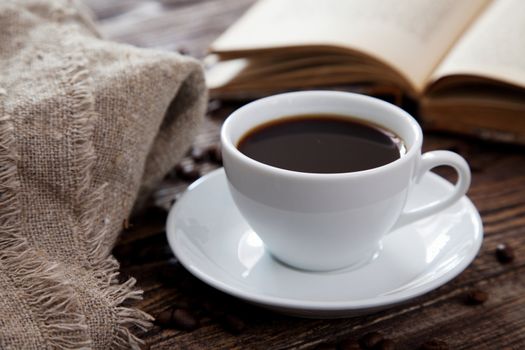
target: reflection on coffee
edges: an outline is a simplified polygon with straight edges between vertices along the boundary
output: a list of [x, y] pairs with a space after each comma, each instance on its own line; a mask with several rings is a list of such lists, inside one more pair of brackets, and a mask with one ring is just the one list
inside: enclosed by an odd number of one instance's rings
[[293, 171], [313, 173], [340, 173], [360, 171], [374, 168], [390, 163], [401, 157], [405, 152], [405, 147], [400, 137], [385, 129], [354, 118], [328, 114], [314, 114], [291, 116], [263, 124], [251, 130], [241, 138], [237, 146], [242, 153], [255, 160], [276, 167]]

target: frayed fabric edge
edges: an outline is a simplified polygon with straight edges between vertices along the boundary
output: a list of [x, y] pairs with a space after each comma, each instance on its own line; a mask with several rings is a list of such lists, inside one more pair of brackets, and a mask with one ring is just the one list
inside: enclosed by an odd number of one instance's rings
[[101, 215], [101, 210], [106, 185], [99, 186], [96, 190], [92, 191], [93, 183], [92, 171], [96, 160], [96, 154], [92, 139], [94, 129], [98, 116], [95, 110], [90, 78], [86, 60], [81, 54], [82, 50], [77, 41], [68, 39], [70, 34], [65, 32], [65, 47], [73, 47], [69, 58], [70, 64], [65, 73], [71, 90], [70, 95], [74, 111], [72, 125], [73, 144], [75, 155], [75, 172], [78, 176], [76, 194], [74, 205], [80, 229], [85, 238], [88, 268], [92, 269], [102, 293], [115, 315], [114, 334], [112, 348], [121, 349], [139, 349], [144, 342], [129, 329], [135, 328], [146, 330], [152, 326], [153, 317], [138, 309], [119, 306], [126, 301], [142, 299], [142, 291], [135, 288], [135, 279], [131, 278], [123, 283], [118, 283], [119, 265], [112, 255], [107, 255], [106, 250], [103, 246], [104, 238], [108, 235], [107, 228]]
[[44, 255], [31, 248], [25, 239], [20, 236], [20, 208], [17, 196], [20, 189], [20, 184], [17, 177], [17, 153], [15, 147], [14, 129], [10, 116], [6, 115], [0, 102], [0, 225], [1, 229], [0, 242], [0, 268], [12, 282], [14, 287], [25, 296], [19, 299], [27, 305], [37, 320], [37, 325], [48, 348], [75, 349], [90, 349], [91, 341], [86, 334], [87, 327], [84, 315], [79, 312], [80, 308], [72, 286], [64, 279], [59, 265], [46, 260]]

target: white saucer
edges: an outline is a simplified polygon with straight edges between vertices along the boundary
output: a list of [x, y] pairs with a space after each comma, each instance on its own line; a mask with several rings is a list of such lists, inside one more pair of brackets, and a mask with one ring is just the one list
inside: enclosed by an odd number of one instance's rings
[[[274, 260], [266, 251], [260, 239], [249, 227], [235, 206], [228, 190], [224, 170], [219, 169], [193, 183], [170, 211], [167, 224], [167, 233], [169, 244], [180, 261], [192, 274], [217, 289], [261, 306], [295, 316], [325, 318], [354, 316], [388, 307], [428, 292], [444, 284], [462, 272], [475, 257], [482, 243], [482, 225], [478, 211], [467, 197], [463, 197], [458, 203], [440, 213], [398, 230], [384, 238], [381, 251], [376, 259], [363, 266], [331, 272], [318, 273], [296, 270]], [[452, 190], [452, 184], [435, 174], [429, 172], [409, 196], [409, 207], [424, 204], [441, 197]]]

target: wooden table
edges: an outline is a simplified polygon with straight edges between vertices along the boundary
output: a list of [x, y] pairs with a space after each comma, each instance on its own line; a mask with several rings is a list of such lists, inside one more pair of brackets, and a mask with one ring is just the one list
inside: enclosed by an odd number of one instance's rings
[[[122, 274], [135, 276], [145, 292], [143, 301], [138, 303], [139, 307], [155, 316], [172, 307], [187, 309], [201, 324], [193, 331], [157, 326], [142, 336], [152, 349], [265, 349], [358, 348], [357, 341], [369, 332], [378, 331], [397, 344], [397, 349], [417, 349], [431, 338], [442, 339], [453, 349], [525, 349], [525, 151], [523, 147], [490, 143], [454, 136], [425, 134], [425, 150], [452, 149], [465, 157], [472, 167], [473, 181], [468, 195], [481, 213], [485, 234], [482, 249], [472, 264], [454, 280], [432, 292], [401, 306], [368, 316], [333, 320], [319, 320], [292, 318], [257, 308], [215, 290], [196, 279], [181, 267], [167, 245], [164, 229], [165, 212], [156, 209], [131, 220], [133, 226], [124, 232], [114, 252], [122, 264]], [[100, 28], [107, 37], [139, 46], [178, 50], [199, 58], [205, 55], [207, 46], [251, 4], [254, 0], [177, 0], [151, 1], [129, 0], [88, 0], [87, 4], [93, 9], [100, 22]], [[218, 141], [218, 130], [226, 115], [239, 105], [219, 105], [214, 102], [199, 135], [194, 143], [196, 147], [205, 147]], [[166, 207], [187, 187], [188, 182], [169, 177], [156, 193], [158, 205]], [[514, 249], [515, 257], [513, 262], [502, 264], [495, 257], [496, 245], [505, 243]], [[487, 293], [489, 299], [479, 305], [468, 305], [465, 301], [466, 294], [477, 289]], [[197, 165], [204, 174], [215, 168], [216, 164], [207, 162]], [[446, 178], [454, 177], [451, 173], [441, 171]]]

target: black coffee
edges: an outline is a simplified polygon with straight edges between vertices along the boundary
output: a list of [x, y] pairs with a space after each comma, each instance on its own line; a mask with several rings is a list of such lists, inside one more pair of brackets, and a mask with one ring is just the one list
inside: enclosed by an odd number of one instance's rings
[[258, 126], [244, 135], [238, 144], [238, 148], [242, 153], [255, 160], [276, 167], [295, 171], [313, 173], [339, 173], [360, 171], [382, 166], [398, 159], [406, 151], [402, 140], [393, 133], [389, 131], [365, 122], [336, 115], [321, 115], [317, 114], [292, 116]]

